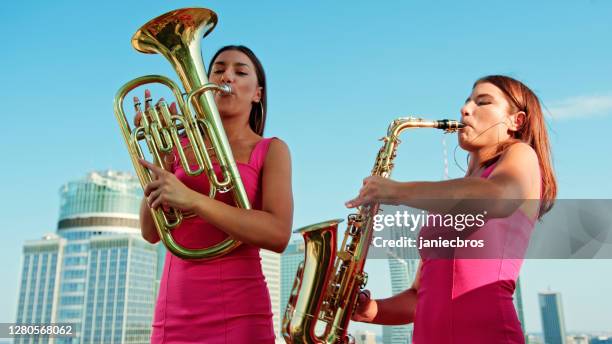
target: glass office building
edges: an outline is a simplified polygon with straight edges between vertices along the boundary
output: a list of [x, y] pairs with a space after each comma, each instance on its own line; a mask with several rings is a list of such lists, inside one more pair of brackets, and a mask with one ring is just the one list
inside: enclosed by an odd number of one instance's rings
[[282, 318], [291, 292], [298, 267], [304, 259], [304, 253], [305, 245], [302, 239], [299, 239], [291, 242], [281, 256], [281, 270], [280, 293], [281, 294], [280, 301], [280, 308], [278, 311]]
[[[27, 241], [23, 248], [23, 263], [21, 275], [21, 287], [19, 293], [18, 310], [16, 324], [42, 324], [55, 323], [59, 296], [60, 268], [66, 240], [61, 238], [54, 234], [47, 234], [40, 240]], [[34, 342], [39, 343], [53, 343], [52, 339], [48, 338], [30, 339], [19, 337], [13, 342], [17, 344]]]
[[150, 262], [156, 262], [157, 256], [157, 248], [134, 236], [129, 235], [98, 236], [90, 241], [86, 292], [85, 313], [83, 325], [83, 336], [82, 343], [145, 343], [149, 341], [151, 324], [155, 301], [156, 282], [154, 278], [157, 266]]
[[[18, 319], [40, 319], [48, 313], [53, 322], [74, 324], [75, 338], [56, 338], [54, 343], [147, 343], [150, 335], [150, 325], [155, 295], [158, 260], [156, 247], [147, 243], [141, 238], [138, 218], [142, 191], [139, 181], [131, 174], [108, 170], [92, 172], [81, 179], [69, 182], [60, 188], [60, 204], [57, 234], [54, 238], [47, 238], [46, 242], [28, 242], [24, 247], [24, 263], [22, 271], [21, 291], [24, 295], [18, 306]], [[41, 269], [40, 264], [44, 261], [46, 265], [45, 275], [51, 268], [56, 270], [55, 279], [43, 277], [42, 272], [34, 273], [32, 269]], [[46, 285], [46, 294], [31, 289], [37, 286]], [[49, 288], [54, 288], [55, 297], [49, 306]], [[25, 342], [39, 343], [43, 341], [30, 340]], [[44, 246], [47, 251], [44, 257], [42, 251]], [[146, 328], [141, 328], [143, 322], [147, 322]]]
[[561, 294], [557, 292], [548, 291], [538, 293], [542, 324], [544, 336], [544, 340], [546, 344], [566, 344], [566, 338], [564, 316], [561, 298]]

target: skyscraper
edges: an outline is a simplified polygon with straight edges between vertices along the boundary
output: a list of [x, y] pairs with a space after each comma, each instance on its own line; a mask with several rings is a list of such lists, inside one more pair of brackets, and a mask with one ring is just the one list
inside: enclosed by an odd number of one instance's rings
[[355, 344], [376, 344], [376, 336], [374, 332], [368, 331], [359, 330], [354, 333]]
[[279, 336], [282, 314], [279, 312], [281, 300], [281, 292], [280, 288], [281, 280], [281, 255], [275, 252], [261, 249], [260, 253], [262, 264], [262, 269], [269, 291], [273, 315], [274, 331], [278, 339], [282, 338]]
[[538, 293], [545, 344], [566, 344], [566, 339], [564, 317], [561, 298], [561, 294], [557, 292], [547, 291]]
[[[56, 322], [74, 324], [75, 338], [57, 338], [56, 343], [83, 343], [83, 334], [95, 331], [99, 323], [95, 317], [84, 327], [87, 315], [98, 315], [101, 308], [104, 325], [104, 334], [111, 333], [112, 337], [107, 343], [147, 342], [150, 331], [150, 319], [145, 340], [135, 339], [139, 336], [123, 337], [117, 342], [117, 333], [124, 333], [134, 317], [120, 319], [107, 311], [127, 313], [128, 303], [133, 298], [150, 300], [154, 299], [157, 258], [154, 247], [149, 245], [141, 238], [138, 219], [142, 190], [137, 179], [130, 174], [113, 171], [91, 172], [85, 178], [67, 183], [60, 190], [60, 212], [56, 236], [37, 242], [29, 242], [24, 245], [24, 262], [21, 285], [23, 296], [18, 305], [18, 319], [48, 319], [46, 313]], [[33, 290], [32, 286], [50, 286], [45, 290], [48, 294], [53, 282], [56, 295], [51, 306], [42, 306], [46, 296], [38, 289]], [[132, 279], [151, 286], [140, 289], [128, 283]], [[107, 299], [103, 300], [97, 298], [101, 287]], [[153, 272], [146, 275], [139, 275], [138, 269]], [[38, 272], [43, 261], [46, 267], [46, 272]], [[102, 248], [112, 242], [116, 245], [111, 249]], [[55, 269], [56, 277], [52, 280], [49, 271]], [[117, 242], [112, 237], [117, 235], [125, 237]], [[152, 302], [147, 310], [149, 318], [152, 313]], [[35, 309], [32, 305], [33, 297], [38, 298]], [[101, 268], [100, 264], [106, 264], [106, 268]]]
[[281, 272], [280, 289], [281, 293], [280, 303], [278, 311], [282, 319], [294, 281], [298, 267], [304, 259], [304, 253], [305, 245], [302, 239], [299, 239], [291, 242], [281, 256]]
[[[406, 259], [390, 256], [388, 260], [389, 265], [392, 291], [393, 296], [394, 295], [398, 294], [410, 287], [415, 277], [418, 266], [418, 260], [410, 259]], [[412, 336], [413, 324], [408, 325], [390, 326], [383, 326], [383, 344], [404, 344], [412, 342]]]
[[[56, 315], [59, 294], [60, 268], [66, 241], [54, 234], [45, 235], [41, 240], [27, 241], [23, 249], [24, 258], [21, 276], [21, 287], [19, 295], [16, 323], [21, 324], [47, 324], [57, 322]], [[15, 339], [15, 343], [29, 343], [30, 339], [19, 337]], [[39, 343], [53, 343], [47, 339], [42, 339]]]
[[517, 311], [517, 313], [519, 320], [521, 324], [521, 328], [524, 334], [526, 334], [525, 328], [525, 324], [523, 307], [522, 296], [520, 278], [518, 278], [516, 283], [516, 287], [513, 300], [514, 305]]
[[[400, 248], [389, 248], [387, 252], [391, 280], [392, 294], [395, 295], [400, 293], [405, 290], [410, 288], [415, 277], [418, 268], [419, 260], [418, 252], [414, 249]], [[413, 327], [412, 323], [407, 325], [393, 326], [383, 326], [383, 344], [404, 344], [412, 342]], [[390, 228], [386, 230], [392, 240], [396, 240], [404, 238], [415, 238], [415, 232], [411, 232], [405, 227], [398, 227], [394, 228]], [[393, 213], [386, 210], [385, 213]]]
[[157, 265], [152, 263], [157, 261], [157, 252], [156, 247], [133, 235], [115, 235], [92, 238], [90, 242], [87, 274], [85, 314], [83, 324], [82, 343], [149, 343], [155, 300], [156, 280], [155, 276]]

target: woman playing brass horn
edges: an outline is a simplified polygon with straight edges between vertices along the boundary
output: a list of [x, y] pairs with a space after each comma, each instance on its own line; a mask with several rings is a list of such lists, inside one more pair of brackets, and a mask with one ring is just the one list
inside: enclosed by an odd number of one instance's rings
[[[155, 173], [156, 179], [146, 186], [140, 214], [143, 237], [152, 244], [160, 240], [147, 207], [173, 207], [186, 212], [195, 213], [195, 217], [187, 218], [172, 232], [176, 241], [189, 248], [213, 246], [230, 236], [244, 244], [223, 257], [205, 261], [184, 260], [167, 253], [153, 322], [152, 343], [198, 342], [215, 343], [273, 343], [275, 339], [273, 328], [270, 296], [263, 276], [259, 248], [281, 253], [289, 241], [293, 210], [290, 155], [287, 145], [277, 138], [262, 138], [266, 116], [266, 83], [263, 67], [252, 51], [244, 46], [225, 46], [213, 56], [208, 72], [210, 81], [219, 84], [230, 84], [232, 94], [216, 94], [215, 100], [243, 182], [253, 209], [247, 210], [235, 207], [230, 193], [218, 193], [215, 200], [208, 197], [209, 181], [204, 174], [194, 177], [187, 176], [177, 159], [176, 153], [163, 157], [172, 173], [165, 171], [146, 161], [140, 163]], [[171, 106], [171, 111], [176, 112], [175, 106]]]
[[[346, 203], [349, 208], [372, 202], [409, 206], [438, 214], [463, 211], [483, 207], [488, 212], [486, 224], [469, 235], [487, 238], [496, 245], [494, 250], [487, 253], [499, 253], [496, 249], [511, 250], [484, 260], [481, 256], [469, 257], [468, 250], [454, 249], [451, 256], [440, 259], [430, 255], [428, 250], [420, 249], [421, 260], [412, 288], [387, 299], [371, 300], [368, 291], [361, 293], [353, 320], [388, 325], [414, 323], [413, 343], [524, 343], [524, 337], [512, 300], [523, 257], [535, 222], [551, 209], [556, 196], [556, 183], [552, 168], [549, 144], [541, 107], [537, 96], [523, 83], [505, 76], [488, 76], [476, 81], [470, 95], [461, 110], [461, 119], [466, 126], [459, 134], [459, 146], [469, 152], [470, 160], [465, 178], [435, 182], [398, 182], [376, 177], [366, 178], [357, 198]], [[419, 235], [426, 238], [440, 228], [423, 226]], [[467, 254], [462, 259], [458, 254]]]

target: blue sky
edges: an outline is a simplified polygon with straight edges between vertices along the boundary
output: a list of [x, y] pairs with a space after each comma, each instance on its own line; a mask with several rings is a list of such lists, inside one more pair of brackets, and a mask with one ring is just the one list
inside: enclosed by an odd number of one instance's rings
[[[6, 283], [0, 284], [0, 322], [14, 321], [22, 242], [55, 230], [58, 213], [58, 189], [62, 184], [97, 169], [133, 170], [112, 111], [112, 97], [124, 82], [145, 74], [175, 75], [163, 57], [139, 54], [130, 47], [130, 37], [145, 21], [174, 8], [196, 6], [212, 8], [219, 14], [219, 25], [202, 44], [206, 62], [215, 50], [225, 44], [246, 44], [257, 53], [265, 66], [269, 87], [269, 109], [266, 135], [283, 138], [291, 149], [294, 171], [295, 227], [348, 215], [342, 203], [355, 195], [363, 177], [368, 174], [388, 123], [397, 116], [418, 115], [430, 118], [455, 118], [474, 81], [483, 75], [502, 73], [521, 79], [536, 91], [549, 111], [548, 117], [560, 198], [612, 198], [609, 128], [612, 112], [612, 47], [608, 44], [612, 31], [612, 2], [602, 0], [497, 2], [465, 1], [413, 2], [317, 1], [299, 2], [209, 1], [204, 2], [114, 1], [90, 3], [81, 1], [31, 1], [6, 3], [0, 15], [0, 30], [4, 33], [0, 92], [6, 125], [0, 138], [0, 145], [11, 149], [4, 157], [0, 177], [4, 197], [0, 201], [5, 227], [0, 253]], [[609, 290], [612, 261], [526, 261], [522, 274], [527, 330], [540, 331], [537, 292], [548, 287], [562, 292], [568, 330], [611, 330], [612, 304]], [[393, 177], [400, 180], [440, 180], [444, 174], [442, 134], [428, 130], [406, 134], [400, 148]], [[372, 261], [366, 267], [373, 276], [369, 286], [378, 297], [390, 295], [386, 261]], [[465, 153], [455, 149], [455, 136], [446, 136], [451, 177], [463, 176], [454, 160], [464, 167]]]

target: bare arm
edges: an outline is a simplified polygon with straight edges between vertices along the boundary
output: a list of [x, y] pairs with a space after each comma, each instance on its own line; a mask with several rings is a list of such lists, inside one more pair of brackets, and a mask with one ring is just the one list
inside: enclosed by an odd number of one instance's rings
[[140, 224], [142, 237], [147, 241], [153, 244], [159, 242], [160, 238], [158, 234], [148, 205], [146, 197], [141, 201], [140, 212]]
[[225, 232], [235, 239], [258, 247], [281, 253], [286, 247], [290, 237], [293, 213], [293, 200], [291, 184], [291, 165], [289, 151], [285, 143], [279, 140], [272, 140], [263, 168], [262, 183], [262, 210], [247, 210], [234, 207], [199, 194], [194, 211], [198, 215]]
[[353, 207], [365, 203], [376, 201], [386, 204], [400, 204], [437, 213], [468, 213], [486, 210], [489, 217], [507, 217], [523, 204], [525, 199], [539, 199], [540, 177], [538, 160], [534, 150], [526, 144], [520, 143], [512, 146], [499, 161], [494, 171], [489, 178], [469, 177], [437, 182], [399, 182], [377, 177], [367, 177], [359, 196], [354, 200], [348, 202], [346, 206]]
[[291, 165], [289, 151], [285, 143], [279, 140], [275, 140], [271, 142], [262, 173], [262, 210], [248, 210], [234, 207], [208, 197], [188, 188], [173, 175], [148, 162], [141, 160], [141, 164], [152, 170], [157, 175], [157, 179], [145, 187], [145, 194], [153, 209], [163, 205], [193, 212], [214, 226], [225, 232], [233, 238], [248, 244], [280, 253], [284, 250], [289, 240], [293, 214], [293, 202], [291, 186]]
[[417, 302], [417, 296], [420, 280], [420, 274], [422, 263], [421, 261], [411, 288], [389, 298], [383, 299], [372, 300], [366, 297], [360, 295], [360, 300], [356, 311], [352, 320], [384, 325], [397, 325], [408, 324], [414, 322]]

